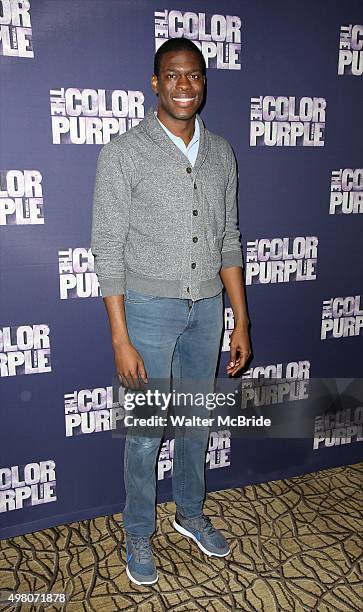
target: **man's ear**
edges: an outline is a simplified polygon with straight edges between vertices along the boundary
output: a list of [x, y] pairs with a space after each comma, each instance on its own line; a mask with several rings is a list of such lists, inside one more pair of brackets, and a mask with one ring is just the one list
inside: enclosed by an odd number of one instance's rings
[[151, 78], [151, 85], [152, 89], [156, 95], [157, 93], [158, 95], [158, 79], [156, 75], [154, 73]]

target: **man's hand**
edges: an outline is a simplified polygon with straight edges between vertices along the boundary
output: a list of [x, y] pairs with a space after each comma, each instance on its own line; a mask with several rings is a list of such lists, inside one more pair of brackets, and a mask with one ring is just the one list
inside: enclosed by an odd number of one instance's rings
[[221, 268], [220, 275], [223, 283], [226, 289], [233, 311], [235, 322], [235, 327], [230, 337], [230, 361], [226, 369], [228, 374], [233, 376], [244, 367], [251, 354], [251, 349], [248, 330], [249, 324], [249, 320], [247, 312], [246, 300], [242, 268], [235, 265], [235, 267]]
[[140, 379], [147, 384], [147, 375], [143, 360], [131, 342], [126, 343], [114, 348], [116, 371], [123, 385], [128, 388], [135, 389], [141, 389], [141, 384]]
[[115, 358], [116, 372], [123, 386], [134, 389], [141, 388], [140, 378], [145, 384], [147, 381], [147, 375], [143, 360], [131, 342], [129, 337], [126, 323], [124, 301], [124, 294], [121, 295], [107, 296], [103, 298], [108, 314]]
[[226, 369], [229, 375], [233, 376], [244, 367], [251, 354], [251, 349], [247, 325], [237, 325], [230, 336], [230, 361]]

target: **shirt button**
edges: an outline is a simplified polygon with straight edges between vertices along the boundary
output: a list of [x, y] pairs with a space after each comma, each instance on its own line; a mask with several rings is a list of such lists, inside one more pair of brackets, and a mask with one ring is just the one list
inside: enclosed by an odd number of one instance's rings
[[192, 172], [192, 168], [191, 167], [187, 167], [186, 169], [187, 173], [191, 174], [190, 173]]
[[194, 236], [192, 240], [193, 240], [194, 243], [198, 242], [198, 237]]
[[198, 210], [196, 209], [193, 210], [193, 215], [196, 216], [198, 215]]
[[193, 262], [191, 265], [191, 268], [194, 269], [196, 268], [196, 263]]

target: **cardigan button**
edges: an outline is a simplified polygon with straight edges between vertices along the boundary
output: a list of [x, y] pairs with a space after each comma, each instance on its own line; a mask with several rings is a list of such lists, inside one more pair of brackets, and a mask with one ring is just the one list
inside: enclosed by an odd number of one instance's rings
[[187, 167], [186, 169], [187, 173], [191, 174], [190, 173], [192, 172], [192, 168], [191, 167]]
[[193, 216], [198, 216], [198, 211], [199, 210], [195, 209], [193, 211]]

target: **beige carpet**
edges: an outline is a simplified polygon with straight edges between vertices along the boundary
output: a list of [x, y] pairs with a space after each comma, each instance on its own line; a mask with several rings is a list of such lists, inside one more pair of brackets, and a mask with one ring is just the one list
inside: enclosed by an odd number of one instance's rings
[[66, 606], [1, 606], [7, 610], [33, 610], [102, 611], [133, 610], [138, 612], [167, 611], [213, 611], [236, 610], [265, 612], [282, 611], [357, 612], [363, 610], [362, 565], [363, 505], [363, 463], [279, 481], [209, 494], [205, 509], [217, 527], [221, 528], [230, 542], [232, 553], [225, 559], [207, 559], [195, 545], [174, 531], [171, 524], [175, 505], [167, 502], [158, 506], [158, 526], [153, 541], [160, 578], [156, 585], [143, 587], [130, 584], [125, 572], [125, 553], [121, 514], [64, 525], [1, 541], [0, 546], [1, 589], [25, 592], [65, 592], [70, 596]]

